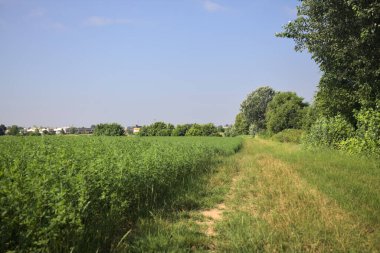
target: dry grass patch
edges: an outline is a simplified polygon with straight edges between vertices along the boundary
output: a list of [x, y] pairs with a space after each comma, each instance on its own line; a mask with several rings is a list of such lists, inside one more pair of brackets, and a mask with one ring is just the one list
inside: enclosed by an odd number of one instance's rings
[[[242, 150], [243, 159], [237, 160], [240, 164], [241, 171], [233, 191], [226, 200], [226, 204], [229, 208], [224, 220], [217, 225], [218, 239], [217, 248], [221, 251], [250, 252], [254, 251], [263, 252], [345, 252], [351, 251], [358, 252], [376, 252], [378, 246], [374, 245], [374, 240], [357, 217], [340, 207], [336, 201], [328, 197], [310, 184], [299, 175], [294, 165], [275, 158], [271, 154], [278, 144], [262, 140], [247, 140], [246, 149]], [[283, 152], [296, 152], [300, 148], [295, 145]]]

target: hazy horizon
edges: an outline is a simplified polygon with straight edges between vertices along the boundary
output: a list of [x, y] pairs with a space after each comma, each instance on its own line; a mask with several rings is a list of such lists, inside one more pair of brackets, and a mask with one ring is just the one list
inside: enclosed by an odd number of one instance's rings
[[274, 37], [275, 33], [282, 31], [281, 27], [296, 16], [296, 0], [251, 1], [203, 0], [163, 1], [66, 1], [0, 0], [0, 124], [26, 126], [89, 126], [93, 124], [117, 122], [125, 126], [150, 124], [158, 120], [174, 124], [191, 123], [213, 123], [217, 125], [231, 124], [239, 110], [240, 104], [250, 92], [261, 86], [270, 86], [279, 91], [295, 91], [307, 101], [311, 101], [320, 77], [319, 68], [307, 53], [295, 53], [293, 41]]

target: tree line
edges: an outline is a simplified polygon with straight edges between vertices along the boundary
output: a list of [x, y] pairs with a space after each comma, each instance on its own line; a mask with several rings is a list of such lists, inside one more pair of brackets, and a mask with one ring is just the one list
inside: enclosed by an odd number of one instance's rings
[[277, 92], [269, 87], [262, 87], [251, 93], [241, 105], [241, 112], [236, 117], [235, 123], [231, 134], [256, 133], [276, 134], [285, 129], [301, 129], [305, 131], [303, 142], [308, 146], [315, 147], [328, 147], [344, 150], [349, 152], [380, 156], [380, 29], [380, 2], [376, 1], [329, 0], [325, 1], [311, 0], [304, 0], [299, 4], [297, 18], [284, 26], [284, 31], [276, 35], [279, 37], [290, 38], [296, 42], [295, 51], [307, 50], [318, 65], [322, 73], [317, 92], [311, 105], [306, 104], [293, 92]]

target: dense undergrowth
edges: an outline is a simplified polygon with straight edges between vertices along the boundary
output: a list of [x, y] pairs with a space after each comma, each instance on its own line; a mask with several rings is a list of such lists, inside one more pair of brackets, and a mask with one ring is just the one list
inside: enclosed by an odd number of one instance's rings
[[189, 185], [212, 166], [217, 156], [232, 154], [240, 148], [241, 140], [237, 138], [142, 138], [73, 136], [69, 137], [8, 137], [0, 139], [0, 253], [12, 250], [18, 251], [83, 252], [112, 252], [128, 233], [138, 218], [147, 214], [155, 208], [171, 205], [171, 199], [175, 198], [182, 189]]

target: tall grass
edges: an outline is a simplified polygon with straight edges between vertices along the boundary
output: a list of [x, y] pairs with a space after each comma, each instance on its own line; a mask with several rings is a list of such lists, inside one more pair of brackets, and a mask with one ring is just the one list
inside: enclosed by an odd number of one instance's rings
[[241, 139], [229, 138], [143, 138], [73, 136], [72, 137], [5, 137], [0, 139], [0, 252], [11, 250], [22, 251], [79, 252], [112, 251], [123, 239], [138, 218], [148, 214], [150, 210], [170, 204], [171, 199], [175, 198], [182, 188], [209, 170], [213, 164], [215, 156], [233, 154], [241, 145]]

